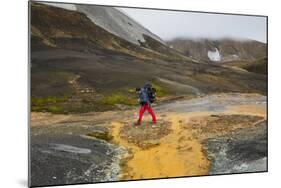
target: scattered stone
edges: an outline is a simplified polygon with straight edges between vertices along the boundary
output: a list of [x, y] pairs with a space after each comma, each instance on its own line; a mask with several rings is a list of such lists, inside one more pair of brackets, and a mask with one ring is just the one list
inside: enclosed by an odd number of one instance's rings
[[113, 139], [112, 135], [109, 134], [109, 132], [95, 131], [93, 132], [87, 133], [86, 135], [91, 137], [95, 137], [94, 138], [103, 140], [107, 141], [111, 141]]
[[[156, 127], [155, 125], [154, 127], [152, 123], [147, 123], [145, 122], [144, 121], [142, 125], [135, 126], [131, 126], [128, 122], [121, 128], [120, 132], [121, 138], [126, 140], [131, 143], [133, 143], [138, 146], [142, 148], [146, 148], [151, 147], [155, 145], [155, 140], [158, 140], [163, 137], [167, 135], [172, 131], [171, 128], [171, 122], [162, 120], [158, 120]], [[145, 125], [148, 124], [147, 126]]]

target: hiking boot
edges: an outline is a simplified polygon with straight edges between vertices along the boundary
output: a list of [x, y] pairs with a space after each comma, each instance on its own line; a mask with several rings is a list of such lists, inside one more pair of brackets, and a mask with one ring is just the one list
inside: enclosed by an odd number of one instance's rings
[[142, 124], [138, 121], [133, 124], [136, 126], [140, 126]]

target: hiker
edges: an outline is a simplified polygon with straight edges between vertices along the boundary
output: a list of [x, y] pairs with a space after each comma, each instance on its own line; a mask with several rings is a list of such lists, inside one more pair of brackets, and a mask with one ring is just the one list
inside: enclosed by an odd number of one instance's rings
[[141, 88], [136, 88], [136, 92], [137, 92], [139, 98], [139, 102], [141, 106], [141, 107], [139, 111], [139, 118], [135, 125], [141, 125], [143, 115], [145, 111], [148, 111], [152, 117], [153, 124], [155, 125], [156, 123], [156, 117], [151, 106], [151, 104], [155, 102], [156, 100], [156, 89], [151, 86], [153, 85], [149, 84], [145, 84], [145, 86]]

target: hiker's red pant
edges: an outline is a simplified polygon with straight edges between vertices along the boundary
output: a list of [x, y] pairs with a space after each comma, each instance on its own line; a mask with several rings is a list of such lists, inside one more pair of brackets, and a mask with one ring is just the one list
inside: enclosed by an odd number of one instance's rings
[[139, 111], [139, 121], [138, 119], [139, 123], [141, 123], [143, 115], [146, 110], [149, 112], [152, 117], [153, 123], [156, 123], [156, 117], [152, 109], [148, 104], [143, 104], [145, 105], [142, 105]]

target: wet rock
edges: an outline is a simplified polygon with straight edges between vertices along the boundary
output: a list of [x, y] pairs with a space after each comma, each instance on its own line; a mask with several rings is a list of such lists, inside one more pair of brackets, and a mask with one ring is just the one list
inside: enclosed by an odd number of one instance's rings
[[259, 126], [242, 129], [234, 134], [230, 134], [220, 137], [216, 138], [208, 139], [204, 141], [205, 149], [209, 159], [211, 160], [210, 174], [220, 174], [233, 173], [254, 172], [267, 171], [267, 130], [265, 121], [259, 124]]
[[[43, 133], [45, 129], [41, 130], [32, 131], [31, 142], [31, 178], [32, 186], [42, 186], [64, 184], [86, 183], [111, 181], [115, 181], [119, 179], [120, 167], [121, 160], [127, 151], [124, 148], [111, 144], [106, 141], [110, 138], [104, 128], [97, 126], [91, 129], [81, 126], [75, 128], [75, 134], [69, 135], [69, 128], [73, 131], [73, 127], [60, 125], [61, 129], [58, 132], [57, 127], [49, 127], [47, 132], [44, 134], [36, 134], [37, 131], [42, 131]], [[93, 135], [98, 139], [90, 139], [86, 137], [81, 137], [80, 133]]]
[[108, 131], [95, 131], [93, 132], [87, 133], [86, 135], [91, 137], [95, 137], [94, 138], [103, 140], [107, 141], [111, 141], [113, 139], [112, 135], [110, 135]]

